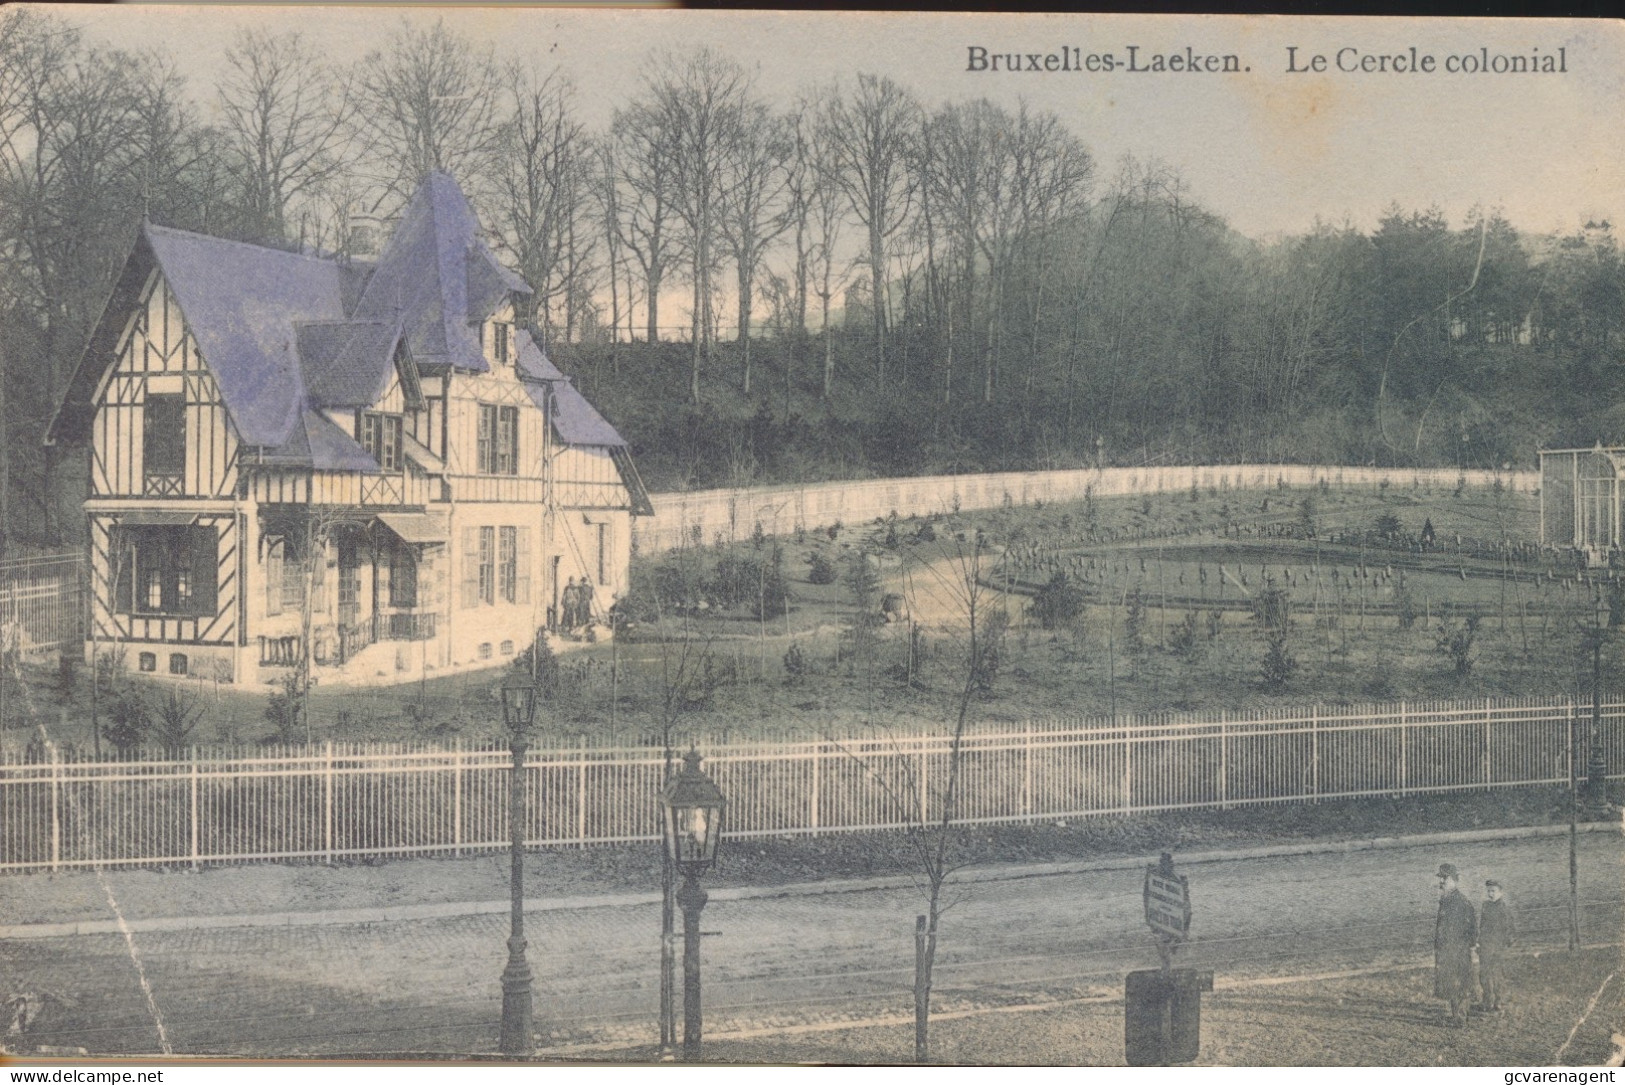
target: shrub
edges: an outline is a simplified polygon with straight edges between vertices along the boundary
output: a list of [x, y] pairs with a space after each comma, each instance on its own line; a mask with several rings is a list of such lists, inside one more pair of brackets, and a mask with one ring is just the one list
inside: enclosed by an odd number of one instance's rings
[[1455, 675], [1460, 679], [1470, 675], [1473, 665], [1472, 652], [1480, 620], [1478, 614], [1468, 616], [1459, 623], [1447, 620], [1443, 621], [1435, 635], [1436, 648], [1450, 658]]
[[815, 550], [811, 556], [811, 568], [808, 579], [812, 584], [825, 585], [834, 583], [837, 578], [837, 570], [835, 565], [822, 550]]
[[121, 755], [127, 755], [141, 745], [151, 727], [151, 714], [144, 697], [137, 691], [132, 689], [121, 692], [112, 703], [110, 710], [110, 720], [103, 733]]
[[787, 684], [796, 684], [807, 674], [808, 666], [803, 651], [798, 643], [793, 642], [783, 655], [783, 662]]
[[1399, 538], [1403, 533], [1403, 526], [1398, 516], [1391, 513], [1384, 513], [1376, 518], [1374, 532], [1380, 539], [1391, 540]]
[[298, 675], [288, 673], [277, 682], [280, 687], [269, 695], [264, 717], [273, 725], [274, 733], [269, 740], [290, 744], [297, 741], [301, 720], [305, 710]]
[[203, 707], [177, 687], [172, 689], [159, 701], [156, 714], [151, 718], [150, 729], [152, 737], [165, 749], [180, 749], [188, 745], [192, 735], [203, 714]]
[[1029, 612], [1045, 630], [1067, 627], [1085, 611], [1086, 599], [1083, 589], [1068, 577], [1064, 571], [1056, 571], [1048, 582], [1039, 589], [1029, 607]]
[[1194, 655], [1198, 644], [1198, 614], [1192, 610], [1176, 625], [1170, 635], [1169, 646], [1178, 656], [1187, 657]]

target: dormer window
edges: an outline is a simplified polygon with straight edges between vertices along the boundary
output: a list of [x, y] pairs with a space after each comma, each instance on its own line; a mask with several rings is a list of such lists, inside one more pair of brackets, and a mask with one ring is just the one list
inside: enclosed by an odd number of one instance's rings
[[510, 325], [502, 322], [493, 322], [493, 351], [496, 362], [505, 365], [511, 363], [510, 350]]
[[402, 445], [402, 420], [399, 415], [374, 412], [363, 412], [360, 421], [360, 442], [367, 452], [373, 456], [383, 470], [393, 471], [401, 469]]

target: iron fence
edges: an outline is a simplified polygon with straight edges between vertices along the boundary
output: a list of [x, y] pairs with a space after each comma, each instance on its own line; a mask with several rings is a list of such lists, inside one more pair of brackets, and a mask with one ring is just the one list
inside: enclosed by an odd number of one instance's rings
[[[1588, 735], [1590, 707], [1567, 700], [1516, 699], [1410, 703], [1268, 712], [1237, 719], [1218, 713], [1127, 720], [1063, 720], [981, 729], [963, 738], [954, 813], [958, 823], [1028, 822], [1105, 815], [1552, 784], [1569, 780], [1570, 729]], [[475, 852], [507, 846], [510, 759], [506, 748], [330, 743], [247, 754], [199, 750], [165, 758], [119, 761], [79, 760], [49, 745], [0, 765], [0, 870], [19, 872], [105, 865], [164, 865]], [[706, 765], [728, 799], [728, 836], [742, 837], [903, 828], [940, 819], [952, 761], [951, 741], [942, 735], [876, 736], [841, 740], [713, 746]], [[532, 845], [581, 846], [656, 839], [656, 794], [667, 770], [660, 750], [588, 747], [534, 750], [527, 756], [525, 838]], [[1610, 777], [1625, 775], [1625, 698], [1610, 697], [1602, 707], [1599, 740]]]
[[82, 554], [73, 553], [44, 555], [0, 561], [0, 648], [27, 656], [55, 651], [83, 642], [84, 618], [83, 593], [84, 563]]

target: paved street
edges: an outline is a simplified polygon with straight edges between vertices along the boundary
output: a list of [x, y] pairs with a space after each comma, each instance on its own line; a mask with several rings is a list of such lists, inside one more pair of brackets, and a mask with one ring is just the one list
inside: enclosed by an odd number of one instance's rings
[[[272, 1055], [491, 1050], [508, 918], [499, 912], [386, 922], [148, 931], [9, 940], [0, 944], [0, 968], [8, 991], [37, 991], [51, 997], [37, 1040], [106, 1053], [162, 1052]], [[1350, 971], [1399, 975], [1430, 953], [1438, 862], [1456, 863], [1475, 901], [1486, 876], [1502, 879], [1521, 917], [1524, 950], [1564, 945], [1568, 878], [1566, 839], [1550, 836], [1511, 841], [1239, 860], [1190, 865], [1195, 939], [1181, 962], [1214, 969], [1219, 983], [1209, 1005], [1244, 997], [1266, 1005], [1287, 989], [1269, 980]], [[782, 895], [716, 901], [705, 911], [706, 1020], [711, 1034], [761, 1034], [887, 1019], [908, 1014], [914, 919], [924, 899], [911, 888], [815, 894], [793, 886]], [[1141, 914], [1140, 873], [1123, 870], [985, 881], [956, 888], [943, 924], [935, 1007], [945, 1013], [1056, 1003], [1087, 1005], [1120, 999], [1123, 972], [1156, 964]], [[533, 911], [527, 918], [539, 1021], [555, 1054], [589, 1056], [637, 1050], [654, 1039], [659, 912], [653, 903]], [[1622, 843], [1614, 832], [1582, 835], [1580, 892], [1587, 943], [1617, 943], [1622, 926]], [[1406, 981], [1396, 1020], [1427, 1019], [1435, 1010], [1423, 972]], [[1366, 1027], [1382, 1032], [1385, 1012], [1374, 1003]], [[1291, 1027], [1289, 1003], [1281, 1002], [1282, 1027]], [[93, 892], [96, 877], [76, 875]]]

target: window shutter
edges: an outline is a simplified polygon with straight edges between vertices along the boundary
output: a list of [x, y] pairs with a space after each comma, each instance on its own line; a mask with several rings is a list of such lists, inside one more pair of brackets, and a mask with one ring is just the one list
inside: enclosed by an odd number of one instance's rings
[[462, 604], [465, 609], [479, 606], [479, 558], [478, 529], [473, 527], [464, 527], [462, 535], [463, 563]]
[[217, 576], [218, 566], [218, 535], [214, 526], [200, 526], [192, 529], [190, 542], [191, 566], [192, 575], [190, 612], [202, 616], [214, 616], [217, 610], [218, 590]]
[[110, 532], [108, 553], [109, 575], [115, 578], [115, 611], [127, 614], [133, 612], [134, 550], [131, 538], [122, 528], [114, 527]]
[[517, 568], [516, 589], [516, 603], [523, 604], [530, 604], [531, 568], [530, 527], [518, 527], [516, 534], [516, 564]]

